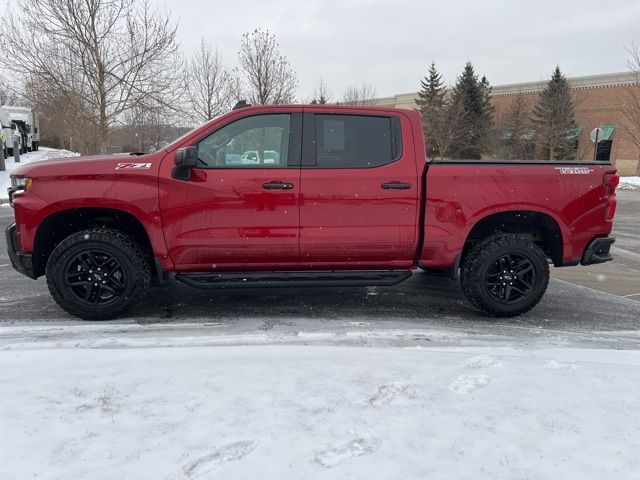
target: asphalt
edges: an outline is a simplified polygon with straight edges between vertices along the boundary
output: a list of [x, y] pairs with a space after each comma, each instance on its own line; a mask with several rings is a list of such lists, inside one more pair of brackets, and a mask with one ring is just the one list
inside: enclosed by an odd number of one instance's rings
[[[528, 314], [512, 319], [490, 319], [475, 311], [464, 298], [457, 283], [445, 277], [417, 273], [409, 280], [395, 287], [341, 288], [257, 289], [201, 291], [176, 283], [153, 289], [128, 317], [105, 323], [114, 326], [135, 324], [153, 326], [184, 324], [227, 328], [237, 332], [297, 331], [306, 328], [336, 332], [358, 327], [391, 329], [396, 328], [453, 329], [470, 334], [508, 335], [512, 338], [554, 338], [561, 342], [580, 337], [585, 342], [617, 348], [640, 348], [640, 224], [633, 219], [640, 213], [640, 191], [619, 192], [620, 201], [614, 229], [617, 239], [614, 262], [597, 266], [554, 269], [548, 291], [540, 304]], [[59, 309], [49, 295], [44, 279], [34, 281], [20, 275], [10, 267], [3, 234], [0, 240], [0, 326], [55, 325], [86, 325]], [[0, 226], [12, 221], [12, 209], [0, 206]]]

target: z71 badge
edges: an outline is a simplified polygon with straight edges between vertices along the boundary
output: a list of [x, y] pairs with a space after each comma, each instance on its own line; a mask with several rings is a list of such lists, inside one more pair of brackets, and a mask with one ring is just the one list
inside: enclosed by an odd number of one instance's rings
[[115, 170], [134, 169], [150, 169], [152, 165], [152, 163], [117, 163]]
[[594, 171], [595, 170], [585, 167], [555, 167], [555, 169], [560, 171], [561, 174], [588, 174]]

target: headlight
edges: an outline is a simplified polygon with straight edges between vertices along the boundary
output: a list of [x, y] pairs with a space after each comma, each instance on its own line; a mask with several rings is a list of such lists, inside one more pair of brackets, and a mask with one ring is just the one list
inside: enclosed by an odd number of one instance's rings
[[31, 186], [32, 182], [32, 179], [28, 177], [11, 177], [11, 187], [20, 190], [28, 191]]

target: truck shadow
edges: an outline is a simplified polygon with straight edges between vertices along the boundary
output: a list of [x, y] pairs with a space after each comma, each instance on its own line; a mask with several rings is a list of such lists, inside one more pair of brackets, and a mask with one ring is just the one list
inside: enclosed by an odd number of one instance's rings
[[214, 322], [226, 326], [240, 325], [243, 321], [252, 320], [253, 325], [262, 323], [266, 329], [275, 324], [293, 325], [299, 320], [315, 320], [332, 324], [336, 322], [388, 322], [393, 328], [409, 323], [417, 326], [473, 328], [478, 327], [489, 333], [500, 335], [510, 328], [523, 328], [560, 335], [572, 335], [586, 329], [590, 332], [640, 329], [640, 303], [596, 292], [570, 283], [552, 281], [542, 301], [531, 312], [515, 318], [490, 318], [474, 309], [465, 298], [458, 283], [446, 277], [419, 272], [408, 280], [394, 287], [343, 288], [339, 287], [271, 289], [261, 288], [222, 290], [198, 290], [173, 282], [165, 287], [152, 289], [140, 305], [132, 311], [129, 318], [140, 324], [183, 322], [205, 323]]
[[168, 286], [152, 288], [141, 304], [131, 313], [136, 317], [179, 320], [203, 319], [231, 322], [246, 318], [280, 317], [284, 320], [290, 318], [327, 319], [370, 319], [383, 320], [388, 318], [419, 319], [434, 315], [471, 318], [480, 316], [465, 300], [457, 282], [442, 276], [430, 275], [420, 272], [401, 284], [391, 287], [318, 287], [296, 288], [261, 288], [198, 290], [172, 281]]

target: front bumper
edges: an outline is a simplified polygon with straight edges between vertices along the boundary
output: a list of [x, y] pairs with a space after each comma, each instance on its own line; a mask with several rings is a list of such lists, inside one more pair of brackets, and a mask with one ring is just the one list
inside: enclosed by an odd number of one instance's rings
[[593, 240], [586, 249], [581, 260], [581, 265], [587, 265], [603, 263], [613, 260], [613, 258], [610, 253], [611, 246], [615, 241], [615, 237], [601, 237]]
[[15, 222], [13, 223], [6, 228], [5, 233], [9, 258], [14, 269], [26, 276], [35, 279], [33, 265], [32, 255], [28, 253], [23, 253], [18, 250], [17, 231]]

